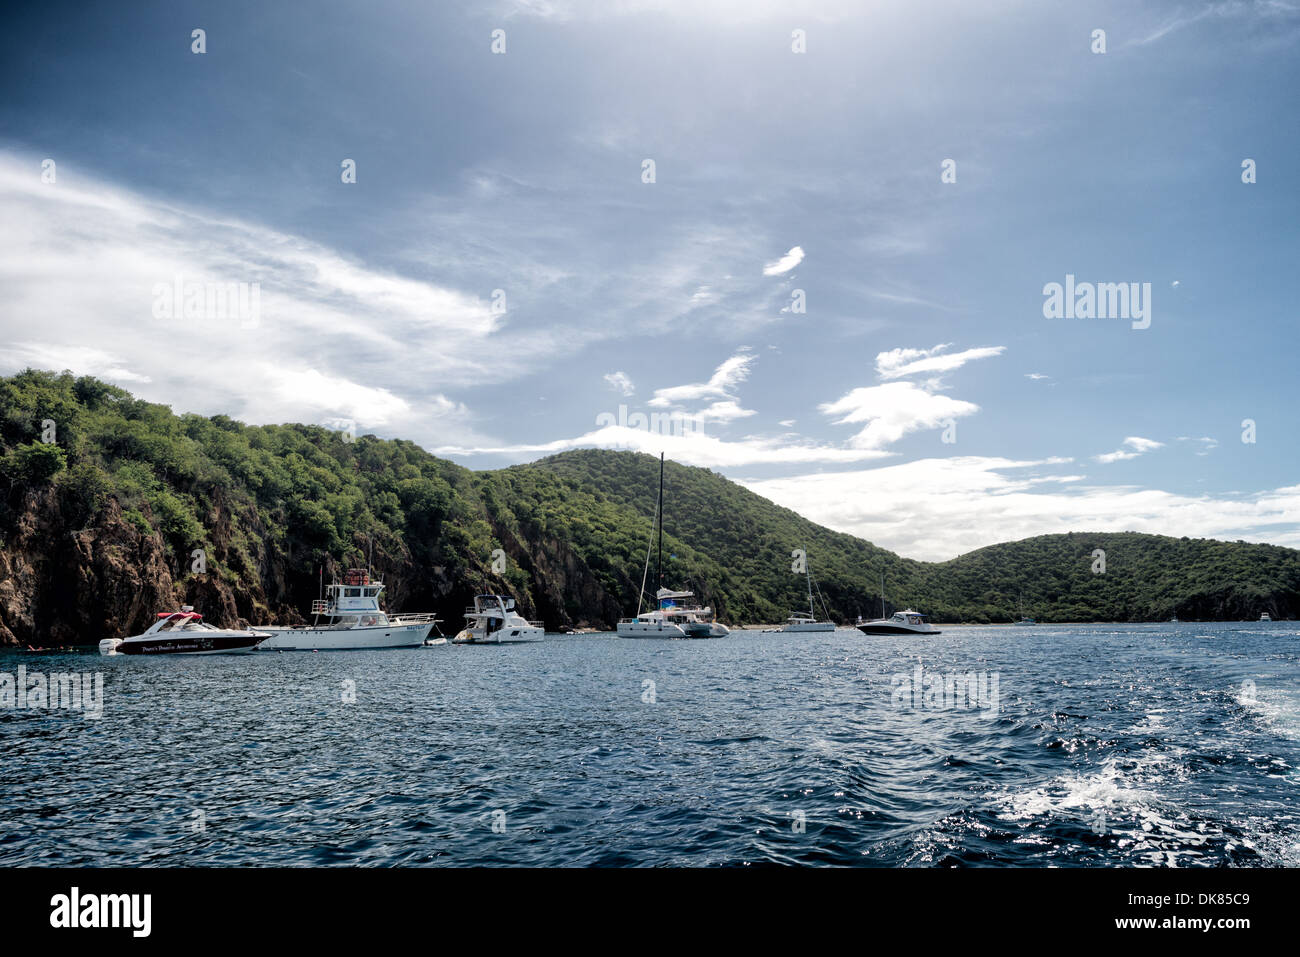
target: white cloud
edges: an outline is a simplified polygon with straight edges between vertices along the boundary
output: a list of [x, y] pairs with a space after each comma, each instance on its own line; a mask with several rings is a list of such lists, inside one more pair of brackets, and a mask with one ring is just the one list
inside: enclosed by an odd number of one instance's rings
[[703, 421], [712, 421], [727, 422], [757, 414], [754, 410], [744, 409], [735, 400], [723, 400], [713, 403], [694, 414]]
[[748, 378], [750, 366], [756, 357], [749, 353], [738, 353], [720, 364], [707, 382], [657, 389], [648, 404], [654, 407], [665, 408], [686, 402], [712, 398], [731, 399], [730, 390]]
[[763, 270], [763, 275], [768, 276], [780, 275], [788, 272], [800, 264], [805, 256], [804, 250], [799, 246], [794, 246], [785, 255], [778, 260], [765, 266]]
[[1245, 538], [1300, 546], [1300, 485], [1241, 497], [1195, 497], [1126, 486], [1081, 486], [1081, 476], [1042, 474], [1054, 460], [1020, 461], [988, 457], [955, 457], [917, 461], [868, 469], [761, 480], [740, 480], [746, 487], [823, 525], [859, 536], [907, 556], [927, 560], [944, 560], [988, 544], [1068, 531], [1132, 531], [1200, 537]]
[[897, 441], [907, 434], [922, 429], [939, 427], [947, 420], [973, 415], [979, 409], [975, 404], [932, 393], [909, 381], [855, 389], [833, 402], [821, 404], [818, 408], [824, 414], [838, 417], [833, 424], [854, 424], [865, 423], [865, 427], [849, 440], [851, 447], [864, 449], [879, 448]]
[[1096, 461], [1105, 464], [1136, 458], [1142, 454], [1163, 447], [1163, 443], [1142, 437], [1131, 436], [1126, 438], [1122, 444], [1124, 447], [1116, 451], [1095, 456]]
[[899, 348], [877, 354], [876, 369], [882, 379], [894, 379], [922, 372], [941, 373], [955, 370], [973, 360], [1001, 355], [1005, 350], [1005, 346], [973, 348], [958, 353], [946, 354], [952, 344], [940, 344], [928, 350]]
[[[155, 200], [60, 167], [57, 184], [41, 183], [39, 159], [0, 151], [0, 203], [7, 223], [0, 233], [0, 320], [6, 333], [0, 347], [0, 371], [13, 371], [28, 365], [94, 375], [130, 388], [144, 398], [205, 414], [223, 413], [252, 422], [318, 421], [323, 415], [357, 422], [358, 428], [386, 428], [417, 440], [474, 439], [465, 408], [429, 388], [481, 382], [486, 375], [500, 376], [503, 368], [486, 344], [505, 322], [479, 295], [365, 265], [319, 243], [254, 224]], [[256, 283], [260, 290], [258, 314], [234, 318], [156, 318], [155, 299], [179, 278], [186, 283]]]
[[548, 454], [583, 447], [626, 449], [658, 455], [662, 450], [670, 459], [684, 464], [712, 468], [775, 464], [854, 463], [883, 458], [893, 454], [878, 450], [824, 446], [813, 443], [791, 443], [788, 438], [770, 439], [752, 437], [730, 442], [701, 432], [678, 435], [610, 424], [577, 437], [544, 443], [469, 447], [443, 447], [432, 450], [438, 455], [503, 455], [515, 457]]
[[613, 388], [625, 396], [630, 396], [634, 394], [634, 387], [631, 379], [624, 371], [617, 371], [612, 373], [608, 373], [603, 376], [604, 381]]

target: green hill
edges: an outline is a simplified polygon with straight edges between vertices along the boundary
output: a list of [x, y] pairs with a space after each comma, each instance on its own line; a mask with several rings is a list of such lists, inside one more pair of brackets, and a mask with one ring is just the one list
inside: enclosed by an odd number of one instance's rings
[[[409, 441], [347, 436], [312, 425], [248, 426], [223, 416], [180, 415], [92, 378], [29, 370], [0, 381], [0, 643], [59, 645], [135, 633], [161, 608], [190, 602], [218, 623], [299, 621], [325, 576], [367, 559], [387, 583], [390, 609], [438, 611], [453, 626], [473, 594], [486, 587], [510, 590], [527, 616], [543, 619], [549, 628], [607, 627], [636, 608], [657, 490], [658, 459], [613, 451], [577, 451], [498, 471], [474, 472], [431, 455]], [[804, 580], [791, 571], [792, 549], [804, 547], [831, 610], [841, 620], [879, 612], [879, 575], [886, 575], [889, 609], [910, 604], [942, 621], [1005, 621], [1016, 617], [1021, 593], [1026, 611], [1042, 620], [1151, 620], [1171, 616], [1210, 618], [1294, 617], [1300, 608], [1300, 552], [1280, 547], [1122, 533], [1052, 535], [985, 548], [944, 563], [920, 563], [815, 524], [709, 471], [666, 464], [665, 584], [694, 590], [730, 623], [778, 622], [804, 602]], [[1090, 571], [1095, 548], [1106, 549], [1106, 575]], [[495, 575], [494, 558], [503, 552], [507, 568]]]

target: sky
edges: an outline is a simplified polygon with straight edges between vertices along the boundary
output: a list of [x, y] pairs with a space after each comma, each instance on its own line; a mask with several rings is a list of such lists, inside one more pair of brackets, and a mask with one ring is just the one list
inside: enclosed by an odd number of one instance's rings
[[[296, 421], [410, 440], [472, 469], [492, 469], [583, 446], [633, 449], [712, 469], [813, 520], [918, 559], [940, 560], [994, 543], [1054, 532], [1123, 530], [1300, 545], [1295, 326], [1300, 198], [1300, 4], [1278, 0], [1100, 3], [709, 0], [499, 0], [475, 3], [197, 4], [45, 4], [13, 10], [0, 45], [0, 375], [32, 367], [94, 375], [177, 410], [263, 423]], [[1070, 289], [1068, 313], [1051, 310], [1052, 283]]]

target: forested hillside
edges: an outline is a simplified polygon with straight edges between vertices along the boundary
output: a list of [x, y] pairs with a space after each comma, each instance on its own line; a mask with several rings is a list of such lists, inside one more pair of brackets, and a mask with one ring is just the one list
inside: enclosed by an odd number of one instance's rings
[[[474, 472], [431, 455], [409, 441], [346, 436], [314, 425], [247, 426], [223, 416], [179, 415], [92, 378], [27, 370], [0, 383], [0, 642], [55, 646], [138, 632], [162, 609], [187, 601], [220, 624], [300, 621], [323, 576], [367, 559], [388, 584], [387, 603], [394, 610], [435, 610], [453, 626], [475, 591], [509, 589], [527, 616], [544, 620], [548, 628], [608, 627], [636, 609], [658, 482], [658, 459], [633, 453], [585, 450], [497, 471]], [[791, 550], [803, 547], [833, 614], [843, 620], [879, 613], [879, 578], [885, 574], [889, 610], [910, 604], [942, 621], [1007, 621], [1023, 610], [1041, 620], [1160, 620], [1176, 613], [1185, 618], [1295, 617], [1300, 605], [1300, 552], [1280, 547], [1132, 534], [1069, 533], [992, 546], [940, 564], [912, 561], [802, 518], [713, 473], [667, 463], [664, 584], [693, 589], [731, 624], [778, 621], [804, 603], [804, 579], [791, 570]], [[1106, 574], [1094, 574], [1092, 551], [1106, 550]], [[492, 571], [497, 548], [506, 556], [505, 572]]]

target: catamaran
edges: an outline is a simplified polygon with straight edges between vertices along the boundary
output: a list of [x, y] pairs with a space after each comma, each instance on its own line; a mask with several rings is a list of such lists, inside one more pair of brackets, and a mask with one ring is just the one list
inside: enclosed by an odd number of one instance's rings
[[424, 641], [438, 620], [432, 613], [388, 615], [380, 608], [379, 597], [386, 585], [379, 581], [372, 581], [367, 570], [354, 568], [346, 570], [342, 582], [335, 581], [327, 587], [327, 597], [312, 602], [313, 623], [305, 626], [269, 626], [258, 629], [272, 634], [259, 648], [264, 651], [287, 651], [364, 650], [423, 646]]
[[[662, 583], [662, 552], [664, 465], [664, 457], [661, 452], [660, 482], [652, 536], [647, 548], [647, 553], [638, 605], [638, 614], [633, 618], [624, 618], [616, 625], [617, 635], [632, 638], [713, 638], [727, 636], [731, 631], [723, 624], [715, 621], [712, 608], [677, 603], [694, 597], [693, 591], [665, 589]], [[656, 561], [656, 580], [660, 583], [656, 595], [656, 608], [642, 613], [641, 606], [644, 598], [651, 546], [658, 540], [658, 555]]]
[[813, 582], [810, 565], [807, 559], [806, 549], [804, 549], [804, 566], [807, 582], [809, 609], [809, 613], [795, 612], [790, 615], [781, 631], [786, 633], [821, 632], [833, 632], [835, 628], [835, 622], [828, 620], [817, 620], [813, 597]]

